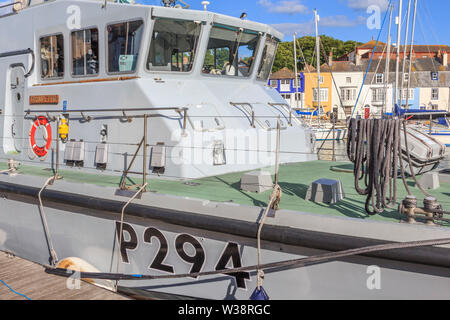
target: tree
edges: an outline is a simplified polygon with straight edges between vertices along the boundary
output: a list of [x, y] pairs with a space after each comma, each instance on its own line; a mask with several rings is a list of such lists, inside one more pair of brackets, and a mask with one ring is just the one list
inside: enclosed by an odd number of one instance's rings
[[[321, 39], [320, 58], [320, 63], [323, 64], [327, 61], [329, 53], [332, 51], [333, 59], [337, 59], [355, 50], [357, 46], [363, 45], [362, 43], [354, 41], [345, 41], [347, 42], [323, 35], [319, 38]], [[305, 62], [315, 67], [317, 62], [316, 51], [316, 38], [311, 36], [306, 36], [297, 39], [297, 46], [298, 70], [303, 70], [305, 66]], [[272, 72], [275, 72], [285, 67], [289, 68], [290, 70], [294, 70], [293, 41], [289, 42], [281, 42], [278, 48], [273, 67]]]

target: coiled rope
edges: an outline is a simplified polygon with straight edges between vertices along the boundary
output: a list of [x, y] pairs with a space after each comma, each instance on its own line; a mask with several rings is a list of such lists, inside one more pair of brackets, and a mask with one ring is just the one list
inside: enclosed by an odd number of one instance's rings
[[[409, 196], [413, 196], [406, 180], [405, 167], [403, 162], [405, 159], [409, 166], [411, 175], [416, 185], [426, 197], [432, 197], [421, 185], [417, 178], [413, 168], [411, 157], [409, 150], [406, 122], [404, 119], [351, 119], [349, 126], [349, 135], [347, 145], [347, 154], [350, 160], [354, 165], [355, 188], [359, 195], [367, 196], [365, 207], [366, 211], [371, 215], [382, 213], [387, 208], [393, 208], [397, 201], [397, 179], [399, 170], [405, 188]], [[403, 130], [405, 148], [402, 150], [401, 139]], [[361, 181], [364, 181], [364, 187], [360, 188]]]
[[[355, 188], [358, 194], [367, 196], [365, 207], [366, 211], [371, 215], [382, 213], [388, 207], [392, 208], [396, 204], [397, 194], [397, 178], [398, 166], [400, 163], [400, 170], [404, 179], [404, 170], [402, 160], [402, 152], [400, 140], [400, 128], [401, 120], [396, 120], [392, 119], [386, 120], [375, 119], [363, 120], [351, 119], [349, 126], [349, 135], [347, 147], [347, 153], [350, 160], [354, 165]], [[364, 187], [360, 188], [360, 182], [364, 180]], [[405, 178], [405, 185], [407, 186]]]

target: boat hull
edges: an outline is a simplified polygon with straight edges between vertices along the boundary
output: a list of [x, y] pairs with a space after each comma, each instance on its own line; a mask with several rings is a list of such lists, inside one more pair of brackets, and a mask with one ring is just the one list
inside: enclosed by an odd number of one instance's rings
[[[194, 205], [184, 207], [184, 211], [169, 210], [157, 206], [158, 201], [190, 203], [195, 200], [173, 198], [153, 199], [154, 206], [134, 200], [140, 204], [131, 204], [125, 212], [123, 240], [119, 255], [118, 235], [120, 216], [120, 210], [129, 199], [107, 196], [109, 188], [97, 188], [87, 196], [79, 193], [44, 192], [45, 211], [54, 247], [59, 259], [74, 257], [83, 260], [102, 272], [111, 273], [169, 275], [253, 265], [257, 265], [256, 233], [259, 208], [231, 205], [220, 205], [202, 201], [201, 205], [206, 214], [195, 213]], [[426, 250], [417, 254], [418, 260], [412, 262], [401, 252], [383, 256], [352, 257], [328, 263], [295, 269], [276, 269], [265, 273], [264, 287], [272, 299], [450, 299], [450, 276], [448, 266], [432, 259], [432, 251]], [[12, 253], [23, 258], [45, 265], [49, 264], [49, 249], [42, 225], [36, 194], [39, 188], [15, 184], [0, 183], [0, 188], [3, 195], [1, 199], [2, 211], [0, 218], [0, 250]], [[138, 281], [119, 281], [119, 287], [126, 291], [154, 297], [208, 299], [247, 300], [256, 286], [256, 272], [233, 275], [219, 275], [196, 278], [170, 279]], [[265, 228], [262, 245], [262, 262], [267, 263], [317, 255], [326, 252], [380, 243], [380, 241], [334, 234], [327, 232], [315, 232], [275, 225], [271, 220]], [[227, 212], [242, 214], [242, 218], [224, 219], [216, 215], [225, 208]], [[419, 228], [416, 239], [422, 238], [431, 230]], [[441, 238], [447, 230], [437, 230], [433, 237]], [[318, 217], [305, 215], [301, 218], [312, 221]], [[449, 260], [447, 255], [438, 253], [435, 257]], [[104, 198], [92, 197], [99, 192], [104, 193]], [[254, 222], [244, 215], [251, 212]], [[80, 190], [87, 187], [80, 184], [76, 189]], [[329, 225], [336, 225], [336, 221], [329, 220]], [[442, 248], [432, 248], [436, 250], [449, 250]], [[276, 213], [281, 216], [288, 213]]]
[[334, 141], [332, 140], [338, 141], [342, 141], [347, 138], [348, 129], [336, 129], [334, 135], [334, 139], [332, 130], [326, 129], [318, 129], [314, 130], [313, 128], [313, 131], [316, 137], [316, 141]]
[[447, 147], [450, 147], [450, 131], [447, 132], [433, 133], [431, 135]]

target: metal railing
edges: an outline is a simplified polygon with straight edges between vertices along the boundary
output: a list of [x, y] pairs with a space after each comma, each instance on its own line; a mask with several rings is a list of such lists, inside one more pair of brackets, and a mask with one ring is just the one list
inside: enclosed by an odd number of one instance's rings
[[[12, 51], [8, 52], [0, 53], [0, 58], [5, 58], [15, 56], [30, 54], [32, 57], [32, 63], [29, 71], [25, 74], [25, 78], [28, 78], [31, 74], [34, 69], [35, 65], [35, 55], [33, 50], [29, 48], [28, 49], [22, 50]], [[2, 17], [1, 15], [0, 18]]]
[[[255, 122], [256, 123], [258, 123], [260, 127], [267, 131], [273, 131], [278, 129], [275, 127], [273, 128], [269, 126], [264, 125], [261, 121], [258, 120], [255, 114], [254, 108], [251, 103], [243, 102], [245, 103], [238, 103], [230, 102], [230, 105], [234, 106], [234, 107], [243, 109], [243, 112], [247, 114], [250, 118], [250, 123], [252, 128], [256, 128]], [[288, 127], [285, 126], [281, 127], [281, 130], [286, 130], [287, 128]], [[245, 106], [250, 108], [250, 110], [246, 110]]]
[[[50, 121], [56, 121], [59, 128], [59, 118], [51, 115], [52, 114], [63, 114], [80, 113], [82, 119], [88, 122], [92, 121], [95, 117], [84, 115], [88, 113], [97, 113], [101, 112], [112, 113], [117, 112], [122, 113], [122, 116], [118, 116], [118, 118], [124, 118], [128, 122], [132, 122], [134, 118], [144, 118], [144, 130], [143, 137], [138, 145], [138, 148], [134, 155], [132, 160], [128, 167], [124, 172], [120, 183], [120, 187], [122, 190], [129, 189], [136, 186], [127, 187], [126, 184], [127, 178], [133, 164], [141, 148], [143, 147], [143, 157], [142, 186], [146, 185], [147, 172], [146, 168], [147, 156], [147, 126], [148, 118], [153, 117], [163, 117], [164, 115], [146, 113], [137, 115], [128, 115], [129, 112], [165, 111], [173, 110], [183, 116], [183, 130], [186, 130], [188, 114], [188, 108], [164, 107], [159, 107], [155, 108], [133, 108], [111, 109], [89, 109], [65, 110], [32, 110], [30, 109], [25, 111], [25, 115], [36, 114], [46, 114]], [[59, 177], [58, 170], [59, 172], [59, 157], [56, 163], [55, 177]], [[57, 135], [56, 155], [59, 156], [59, 135]]]
[[[21, 5], [21, 9], [19, 10], [23, 10], [24, 9], [23, 4], [22, 2], [14, 2], [12, 3], [4, 4], [0, 6], [0, 10], [1, 9], [14, 6], [19, 4]], [[17, 14], [18, 13], [17, 11], [13, 9], [12, 12], [7, 13], [2, 15], [0, 15], [0, 18], [6, 17]]]

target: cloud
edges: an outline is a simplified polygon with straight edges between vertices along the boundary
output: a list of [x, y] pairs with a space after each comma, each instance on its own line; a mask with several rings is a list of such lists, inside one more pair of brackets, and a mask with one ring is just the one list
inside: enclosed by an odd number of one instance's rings
[[388, 8], [389, 2], [388, 0], [347, 0], [347, 6], [351, 8], [357, 10], [367, 10], [368, 6], [375, 5], [380, 7], [382, 11], [384, 11]]
[[259, 0], [259, 4], [264, 7], [268, 9], [269, 12], [276, 13], [287, 14], [291, 15], [301, 13], [308, 13], [309, 9], [298, 0], [285, 0], [274, 3], [270, 0]]
[[[320, 28], [341, 28], [354, 27], [358, 25], [364, 24], [366, 22], [366, 18], [362, 16], [358, 16], [357, 18], [353, 20], [346, 16], [342, 15], [335, 16], [321, 17], [319, 24], [319, 32], [322, 33]], [[310, 35], [315, 34], [315, 25], [313, 20], [308, 22], [300, 23], [288, 23], [272, 24], [273, 27], [287, 36], [296, 33], [301, 36]]]

